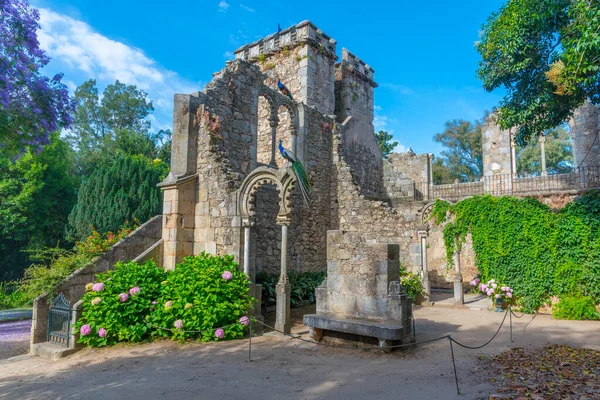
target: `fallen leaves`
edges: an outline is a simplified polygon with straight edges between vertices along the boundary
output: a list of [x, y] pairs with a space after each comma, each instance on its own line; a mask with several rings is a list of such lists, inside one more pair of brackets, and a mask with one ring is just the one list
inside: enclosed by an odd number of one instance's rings
[[489, 363], [493, 376], [490, 380], [500, 386], [499, 393], [490, 397], [498, 399], [559, 399], [563, 400], [572, 399], [582, 400], [589, 399], [600, 399], [600, 352], [590, 349], [579, 349], [561, 345], [552, 345], [537, 349], [515, 348], [508, 350], [493, 358], [494, 363]]

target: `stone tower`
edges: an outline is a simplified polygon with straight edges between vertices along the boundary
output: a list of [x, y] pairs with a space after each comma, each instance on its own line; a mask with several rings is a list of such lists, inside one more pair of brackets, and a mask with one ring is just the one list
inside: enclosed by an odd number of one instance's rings
[[587, 100], [582, 106], [576, 109], [572, 117], [569, 122], [573, 144], [574, 168], [597, 167], [600, 163], [600, 138], [598, 138], [600, 131], [600, 113], [599, 108]]

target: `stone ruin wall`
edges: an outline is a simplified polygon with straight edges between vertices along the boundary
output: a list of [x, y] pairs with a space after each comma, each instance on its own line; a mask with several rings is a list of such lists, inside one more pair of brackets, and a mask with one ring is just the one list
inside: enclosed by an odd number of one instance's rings
[[431, 164], [432, 156], [428, 154], [416, 154], [411, 151], [403, 153], [393, 153], [389, 155], [387, 159], [383, 160], [383, 182], [387, 196], [395, 207], [403, 207], [405, 201], [423, 194], [422, 192], [427, 190], [427, 186], [432, 182], [431, 173]]
[[598, 138], [600, 130], [600, 112], [598, 107], [587, 101], [582, 106], [575, 110], [574, 114], [569, 122], [573, 144], [574, 167], [596, 167], [600, 166], [600, 138]]

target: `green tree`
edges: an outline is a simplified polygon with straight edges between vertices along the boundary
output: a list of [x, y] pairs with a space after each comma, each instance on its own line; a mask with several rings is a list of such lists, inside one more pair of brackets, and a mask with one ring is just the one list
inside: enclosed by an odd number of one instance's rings
[[481, 143], [483, 122], [481, 121], [469, 122], [464, 120], [456, 119], [446, 122], [444, 131], [434, 136], [434, 141], [443, 145], [444, 149], [441, 153], [441, 157], [436, 160], [433, 165], [434, 183], [448, 183], [457, 179], [464, 182], [473, 181], [477, 181], [483, 174], [482, 147]]
[[491, 91], [502, 86], [507, 90], [498, 113], [500, 126], [505, 129], [518, 126], [517, 141], [522, 145], [545, 130], [561, 125], [588, 98], [595, 104], [600, 104], [600, 10], [600, 2], [587, 0], [510, 0], [491, 16], [483, 27], [482, 39], [476, 46], [482, 57], [478, 73], [485, 89]]
[[[547, 132], [545, 145], [546, 169], [548, 174], [558, 174], [567, 173], [571, 171], [573, 167], [572, 141], [570, 136], [564, 128], [560, 127]], [[520, 175], [529, 176], [536, 176], [541, 174], [541, 152], [539, 140], [535, 136], [525, 147], [518, 147], [517, 156], [517, 170]]]
[[393, 141], [393, 136], [386, 131], [380, 130], [379, 132], [375, 133], [375, 135], [381, 154], [382, 158], [387, 158], [392, 152], [394, 148], [398, 145], [398, 141]]
[[79, 190], [77, 203], [69, 216], [68, 238], [73, 241], [82, 240], [90, 234], [93, 226], [100, 233], [115, 231], [124, 223], [136, 219], [143, 222], [160, 213], [162, 209], [162, 195], [160, 190], [156, 185], [165, 177], [169, 167], [164, 162], [157, 160], [151, 160], [143, 156], [123, 156], [113, 163], [104, 165], [95, 171], [84, 181]]
[[75, 92], [76, 111], [73, 118], [73, 124], [68, 137], [76, 152], [76, 162], [79, 172], [83, 176], [87, 176], [95, 169], [123, 155], [143, 155], [150, 158], [164, 157], [166, 148], [170, 149], [170, 131], [151, 132], [151, 125], [147, 118], [154, 110], [152, 103], [147, 97], [147, 93], [139, 89], [134, 85], [126, 85], [118, 81], [106, 87], [100, 99], [95, 80], [88, 80], [78, 87]]
[[26, 152], [23, 156], [14, 162], [5, 158], [0, 161], [0, 280], [15, 279], [20, 277], [23, 271], [29, 264], [29, 255], [24, 251], [37, 249], [46, 246], [66, 245], [65, 232], [67, 217], [75, 202], [75, 180], [72, 173], [72, 152], [67, 143], [60, 138], [58, 132], [50, 136], [50, 143], [37, 155], [31, 151]]

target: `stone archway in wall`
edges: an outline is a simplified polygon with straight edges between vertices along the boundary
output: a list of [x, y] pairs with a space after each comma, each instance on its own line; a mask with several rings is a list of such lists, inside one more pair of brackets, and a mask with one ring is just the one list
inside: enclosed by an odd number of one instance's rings
[[[296, 180], [290, 168], [275, 168], [263, 166], [256, 169], [246, 177], [239, 191], [239, 208], [243, 231], [240, 246], [243, 250], [242, 263], [246, 274], [251, 282], [255, 282], [258, 263], [262, 262], [261, 257], [270, 256], [269, 262], [273, 262], [273, 254], [264, 253], [264, 248], [257, 246], [258, 242], [262, 245], [267, 241], [266, 249], [273, 248], [279, 249], [279, 267], [280, 277], [277, 287], [277, 310], [276, 329], [289, 333], [291, 328], [290, 321], [290, 294], [291, 290], [287, 276], [288, 246], [288, 228], [291, 222], [293, 210], [292, 203], [292, 193]], [[269, 224], [261, 225], [267, 217], [279, 228], [279, 236]], [[269, 203], [266, 208], [261, 202], [269, 201], [276, 192], [276, 205]], [[261, 213], [270, 212], [275, 215], [261, 215]], [[264, 232], [258, 232], [262, 228]], [[265, 232], [271, 236], [266, 236]]]

